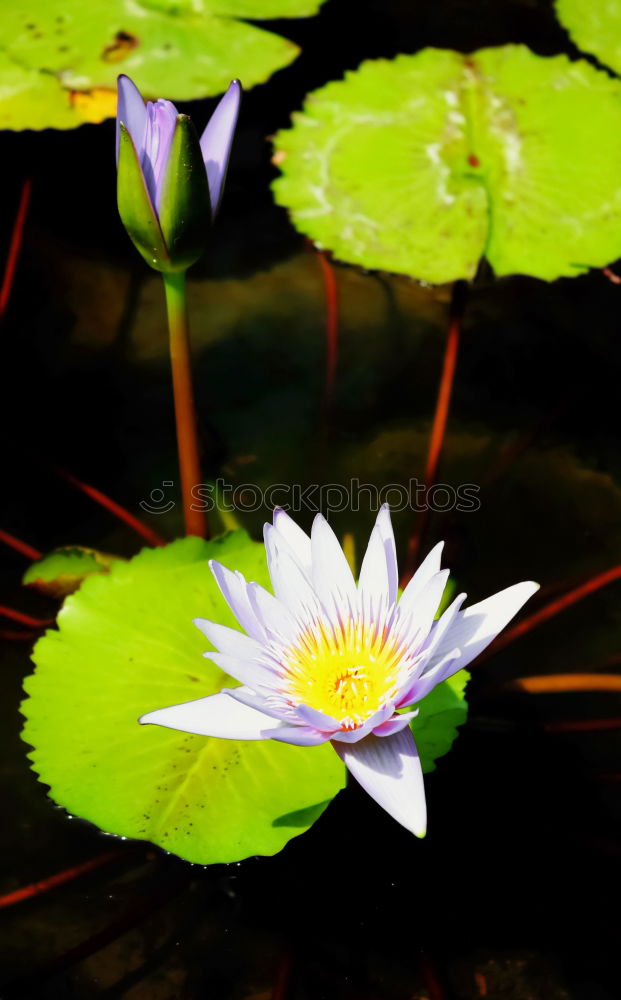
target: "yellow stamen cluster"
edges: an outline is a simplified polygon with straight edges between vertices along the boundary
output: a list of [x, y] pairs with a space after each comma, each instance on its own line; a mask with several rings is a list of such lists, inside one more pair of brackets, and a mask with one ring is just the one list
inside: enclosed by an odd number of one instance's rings
[[298, 646], [291, 649], [284, 664], [287, 694], [293, 704], [302, 704], [331, 717], [340, 723], [343, 729], [355, 729], [395, 697], [403, 680], [403, 650], [386, 630], [379, 630], [374, 622], [350, 621], [341, 627], [334, 627], [320, 622], [304, 633]]

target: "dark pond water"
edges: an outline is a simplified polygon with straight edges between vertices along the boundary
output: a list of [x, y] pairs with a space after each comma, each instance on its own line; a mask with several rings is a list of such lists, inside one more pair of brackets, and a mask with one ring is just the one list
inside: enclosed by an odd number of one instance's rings
[[[619, 584], [599, 591], [475, 668], [470, 692], [471, 716], [452, 751], [427, 780], [431, 832], [419, 843], [388, 819], [355, 786], [340, 794], [316, 825], [276, 857], [205, 869], [189, 866], [144, 844], [121, 843], [115, 860], [79, 880], [1, 913], [3, 997], [147, 1000], [469, 1000], [609, 1000], [618, 995], [619, 730], [587, 725], [621, 715], [618, 696], [607, 694], [508, 695], [497, 690], [503, 681], [526, 675], [610, 670], [619, 649]], [[465, 50], [520, 41], [541, 53], [572, 51], [547, 2], [532, 0], [329, 1], [318, 19], [277, 26], [305, 47], [298, 62], [246, 97], [223, 210], [207, 257], [194, 270], [189, 292], [205, 472], [238, 483], [406, 482], [422, 472], [441, 363], [450, 290], [423, 288], [408, 279], [336, 267], [341, 303], [338, 389], [330, 433], [319, 435], [325, 311], [319, 263], [271, 200], [268, 136], [285, 123], [306, 92], [368, 58], [435, 45]], [[3, 481], [1, 526], [44, 551], [73, 541], [130, 556], [141, 544], [130, 531], [57, 477], [55, 463], [96, 484], [132, 510], [177, 469], [160, 285], [136, 257], [115, 215], [111, 124], [70, 133], [1, 137], [5, 203], [0, 246], [6, 246], [21, 182], [33, 177], [33, 199], [18, 276], [4, 328], [0, 395]], [[447, 538], [450, 564], [474, 600], [521, 578], [540, 579], [548, 598], [618, 563], [621, 550], [621, 499], [618, 433], [621, 290], [597, 273], [551, 284], [520, 278], [482, 281], [470, 292], [441, 481], [481, 485], [479, 512], [431, 518], [425, 542]], [[2, 894], [114, 848], [116, 842], [54, 806], [27, 766], [18, 713], [22, 677], [30, 671], [29, 641], [2, 642]], [[55, 606], [18, 587], [26, 560], [7, 548], [1, 553], [0, 602], [46, 617]], [[333, 518], [338, 530], [353, 530], [361, 546], [373, 516], [363, 511]], [[151, 523], [168, 538], [183, 531], [178, 507]], [[554, 722], [588, 723], [582, 731], [556, 732]], [[521, 446], [496, 475], [499, 457], [516, 441]], [[207, 101], [190, 109], [200, 122], [212, 107]], [[266, 510], [244, 522], [257, 535]], [[410, 524], [403, 515], [395, 521], [403, 544]]]

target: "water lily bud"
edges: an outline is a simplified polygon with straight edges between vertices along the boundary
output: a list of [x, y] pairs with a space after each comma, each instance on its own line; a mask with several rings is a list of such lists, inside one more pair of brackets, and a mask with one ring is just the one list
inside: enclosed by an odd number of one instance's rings
[[241, 97], [241, 85], [234, 80], [220, 102], [200, 139], [189, 117], [178, 113], [171, 102], [162, 99], [145, 104], [138, 90], [128, 77], [122, 75], [118, 81], [117, 144], [117, 191], [119, 212], [126, 229], [136, 247], [150, 266], [162, 272], [184, 271], [199, 258], [205, 246], [207, 229], [220, 204]]

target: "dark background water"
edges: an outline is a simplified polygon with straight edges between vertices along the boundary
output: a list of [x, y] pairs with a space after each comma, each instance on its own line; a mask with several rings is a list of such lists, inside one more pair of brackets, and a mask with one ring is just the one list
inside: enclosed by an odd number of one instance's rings
[[[601, 670], [619, 650], [618, 583], [570, 609], [474, 670], [470, 718], [452, 751], [427, 780], [431, 832], [424, 842], [413, 841], [354, 786], [339, 795], [316, 825], [276, 857], [205, 869], [194, 868], [145, 845], [124, 844], [117, 860], [63, 888], [1, 913], [6, 997], [257, 1000], [424, 1000], [489, 998], [608, 1000], [618, 994], [619, 730], [550, 733], [549, 722], [619, 716], [619, 698], [611, 695], [511, 696], [497, 692], [500, 681], [530, 674]], [[442, 356], [449, 289], [425, 289], [404, 278], [336, 268], [341, 300], [339, 381], [329, 446], [318, 444], [324, 345], [324, 297], [317, 261], [271, 199], [268, 136], [285, 124], [306, 93], [366, 59], [434, 45], [464, 50], [520, 41], [542, 54], [574, 51], [547, 1], [442, 0], [353, 2], [330, 0], [316, 19], [274, 25], [304, 47], [298, 61], [246, 96], [223, 208], [206, 258], [193, 270], [190, 293], [205, 474], [243, 482], [403, 482], [421, 473]], [[0, 136], [4, 199], [0, 245], [6, 247], [22, 180], [32, 177], [33, 195], [17, 282], [3, 329], [0, 403], [3, 481], [1, 526], [42, 549], [78, 542], [129, 556], [140, 540], [54, 474], [55, 463], [105, 490], [133, 511], [163, 481], [177, 478], [162, 292], [127, 240], [114, 208], [113, 125], [109, 123], [72, 132]], [[469, 299], [441, 480], [482, 484], [479, 513], [431, 519], [427, 542], [447, 536], [450, 564], [474, 599], [523, 577], [540, 579], [549, 596], [619, 562], [621, 539], [618, 432], [620, 290], [598, 273], [550, 284], [524, 278], [481, 281]], [[2, 893], [114, 847], [99, 831], [56, 808], [28, 769], [17, 710], [23, 676], [30, 671], [28, 641], [2, 643]], [[6, 548], [0, 570], [0, 602], [40, 615], [53, 614], [54, 606], [18, 587], [26, 560]], [[531, 445], [493, 481], [488, 474], [507, 444], [523, 440]], [[364, 539], [373, 516], [365, 511], [334, 523]], [[177, 508], [150, 523], [171, 539], [183, 529]], [[214, 102], [188, 105], [200, 127]], [[245, 518], [255, 534], [268, 511]], [[409, 523], [397, 517], [398, 537], [404, 544]]]

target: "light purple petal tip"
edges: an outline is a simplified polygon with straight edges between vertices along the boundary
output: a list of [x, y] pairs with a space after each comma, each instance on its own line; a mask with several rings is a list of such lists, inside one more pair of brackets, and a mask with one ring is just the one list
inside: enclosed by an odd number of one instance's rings
[[142, 716], [139, 721], [143, 724], [152, 724], [194, 734], [219, 738], [239, 740], [262, 740], [268, 738], [262, 731], [273, 727], [274, 720], [253, 708], [243, 704], [223, 692], [198, 700], [153, 711]]
[[390, 719], [373, 729], [374, 735], [384, 738], [391, 736], [399, 732], [408, 726], [412, 718], [416, 717], [419, 712], [418, 708], [414, 710], [396, 715]]
[[118, 88], [116, 128], [116, 157], [118, 165], [120, 138], [120, 121], [124, 124], [130, 134], [140, 160], [144, 150], [147, 121], [147, 112], [144, 101], [138, 89], [130, 78], [124, 75], [120, 75], [117, 82]]
[[322, 745], [330, 740], [329, 735], [318, 731], [313, 727], [309, 726], [281, 725], [275, 728], [265, 729], [265, 735], [278, 742], [282, 742], [301, 747], [310, 747]]
[[338, 730], [339, 724], [335, 719], [306, 705], [297, 705], [295, 708], [295, 714], [303, 723], [314, 728], [320, 732], [332, 734]]
[[153, 103], [149, 102], [146, 107], [147, 119], [144, 147], [141, 163], [148, 191], [156, 210], [159, 211], [165, 172], [169, 156], [171, 145], [177, 122], [178, 114], [176, 107], [169, 101], [160, 99]]
[[389, 703], [378, 710], [368, 719], [362, 725], [350, 730], [340, 730], [332, 734], [332, 739], [339, 742], [348, 743], [356, 743], [364, 739], [378, 727], [391, 718], [394, 712], [394, 705]]
[[462, 668], [460, 648], [455, 648], [437, 661], [431, 669], [410, 681], [400, 693], [397, 702], [397, 708], [405, 707], [420, 701], [440, 683], [456, 673]]
[[221, 201], [235, 128], [238, 116], [242, 90], [239, 81], [234, 80], [217, 106], [201, 137], [200, 143], [208, 178], [212, 210], [212, 217], [216, 215]]
[[354, 777], [378, 804], [406, 828], [419, 837], [424, 837], [426, 830], [426, 806], [422, 770], [417, 749], [409, 727], [384, 739], [371, 735], [356, 744], [332, 743], [334, 748]]

